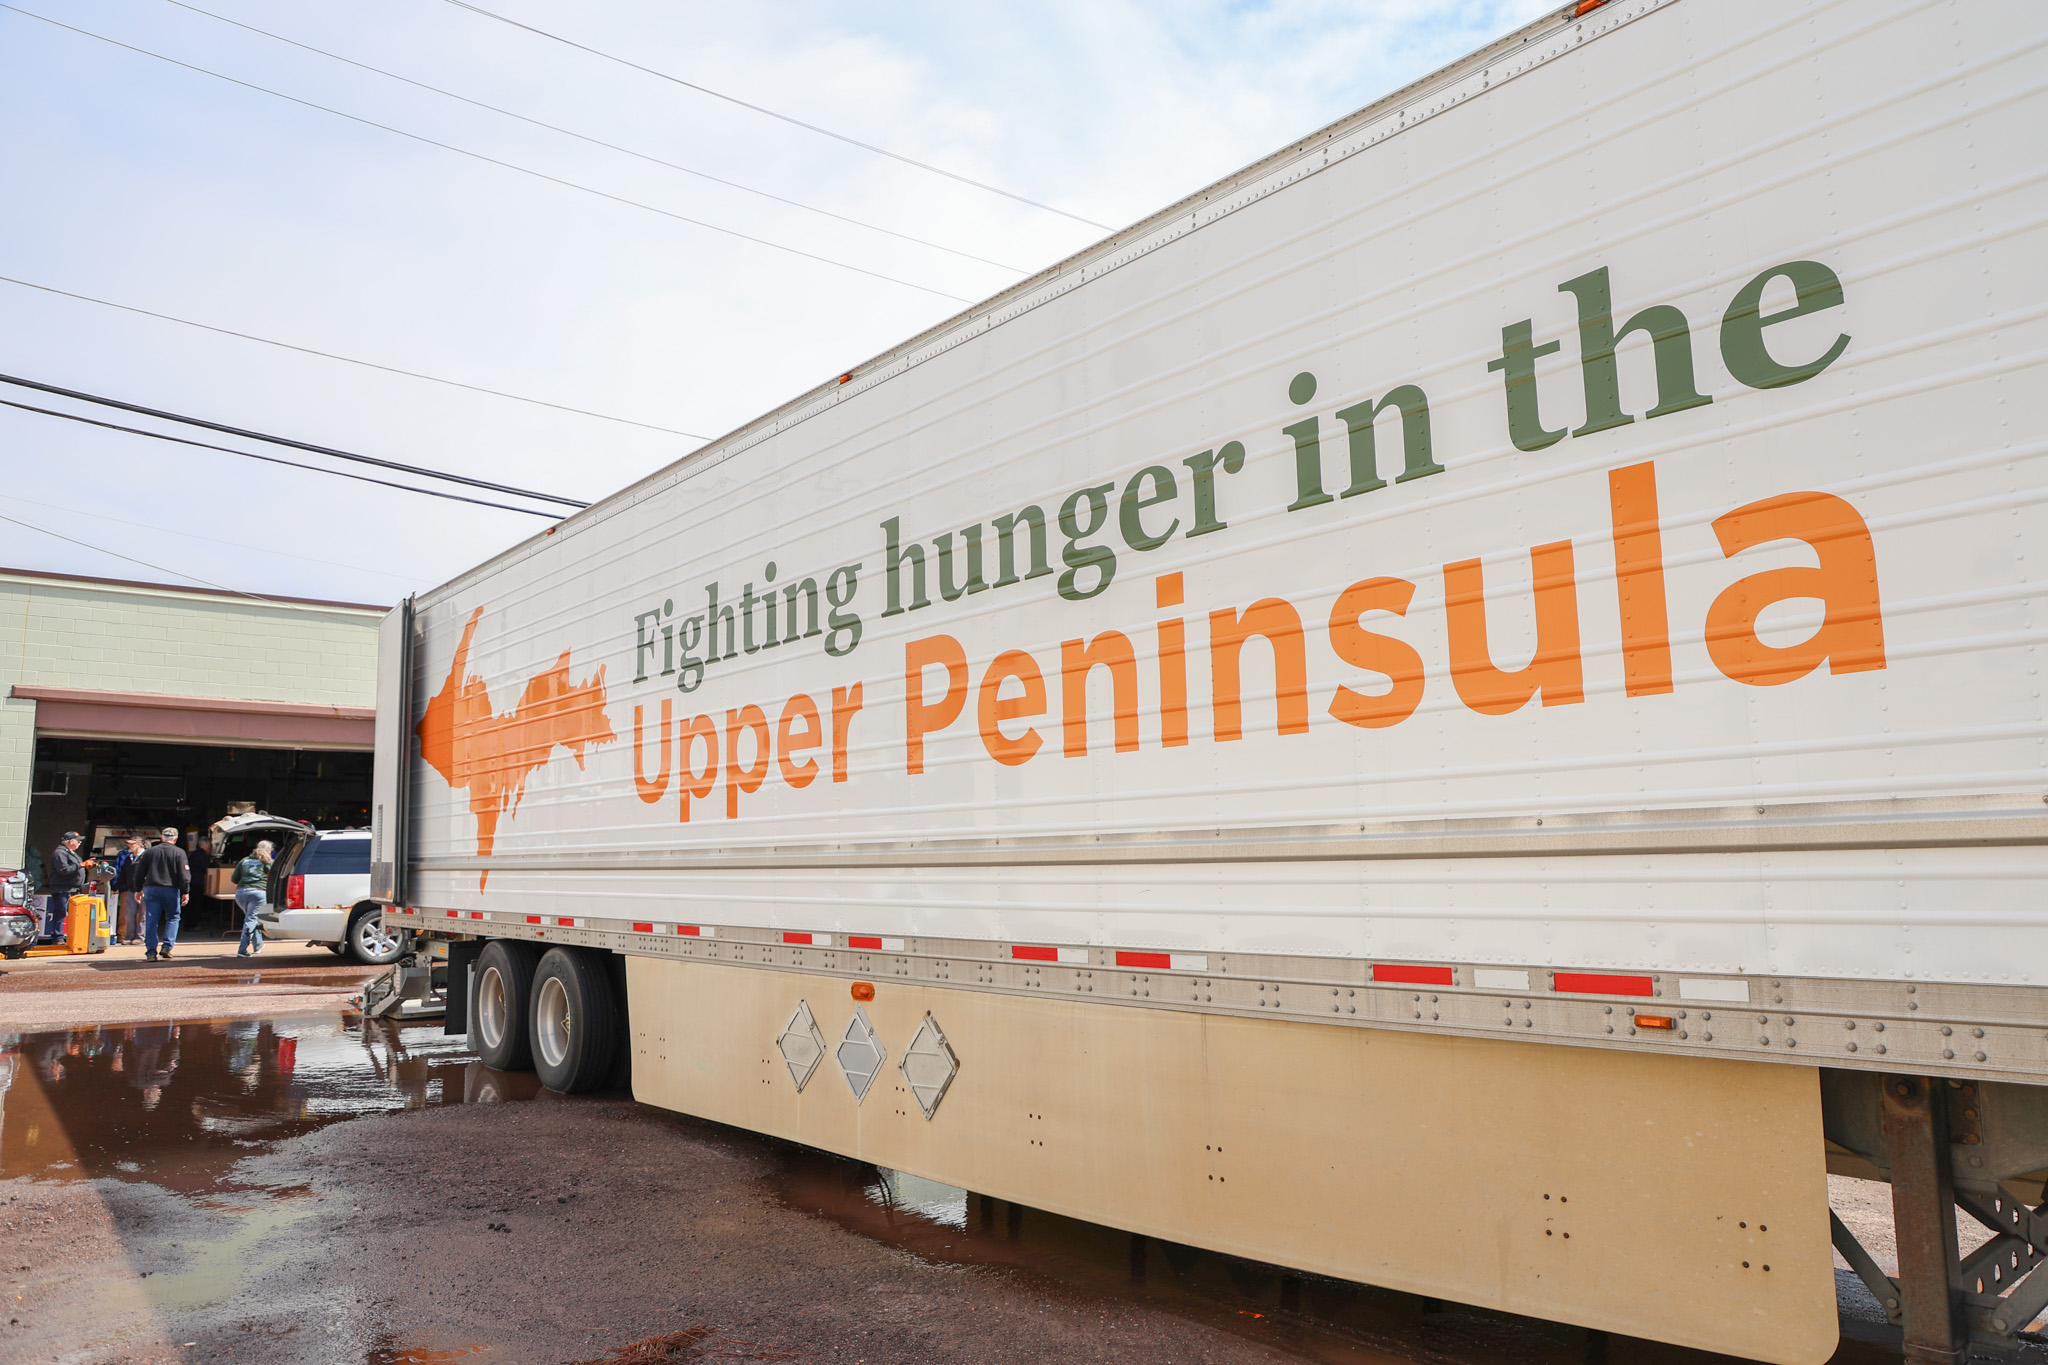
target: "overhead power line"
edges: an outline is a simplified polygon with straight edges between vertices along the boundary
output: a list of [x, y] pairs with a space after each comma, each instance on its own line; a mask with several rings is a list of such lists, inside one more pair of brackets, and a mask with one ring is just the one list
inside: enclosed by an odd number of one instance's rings
[[492, 396], [701, 441], [709, 438], [697, 434], [458, 381], [238, 331], [0, 274], [0, 281], [63, 297], [313, 356]]
[[0, 382], [158, 419], [343, 460], [498, 493], [560, 504], [576, 511], [590, 506], [586, 502], [418, 466], [410, 465], [241, 428], [1, 373]]
[[227, 587], [189, 573], [138, 559], [61, 533], [41, 525], [0, 514], [0, 522], [5, 522], [101, 554], [223, 592], [261, 602], [273, 602], [278, 600]]
[[[251, 460], [264, 460], [265, 465], [284, 465], [289, 469], [306, 469], [317, 475], [333, 475], [338, 479], [353, 479], [359, 483], [376, 483], [388, 489], [400, 489], [409, 493], [423, 493], [429, 497], [450, 497], [456, 501], [472, 501], [482, 508], [497, 508], [503, 512], [525, 512], [531, 516], [562, 517], [563, 512], [522, 508], [439, 489], [423, 489], [407, 483], [392, 483], [387, 479], [374, 479], [368, 475], [353, 475], [344, 469], [325, 469], [316, 465], [301, 465], [298, 460], [286, 460], [272, 454], [259, 454], [254, 450], [241, 450], [235, 446], [216, 446], [204, 440], [191, 440], [185, 436], [173, 436], [168, 432], [156, 432], [140, 426], [126, 426], [120, 422], [103, 422], [97, 418], [53, 407], [38, 407], [33, 403], [21, 403], [12, 399], [0, 399], [0, 404], [51, 417], [61, 417], [68, 422], [81, 422], [87, 426], [99, 426], [111, 432], [128, 432], [133, 436], [145, 436], [186, 446], [198, 446], [203, 450], [218, 450], [224, 454], [239, 454]], [[439, 477], [432, 471], [419, 471], [428, 477]], [[146, 406], [132, 411], [150, 411]], [[509, 490], [518, 494], [518, 488]], [[54, 393], [64, 393], [62, 388]]]
[[[131, 527], [154, 536], [167, 536], [227, 547], [242, 553], [254, 553], [410, 583], [418, 583], [419, 573], [396, 573], [284, 551], [267, 544], [253, 545], [245, 541], [230, 540], [113, 516], [102, 508], [94, 507], [89, 515], [93, 524]], [[0, 494], [11, 505], [45, 509], [64, 518], [67, 524], [77, 518], [77, 509], [23, 497], [9, 491]]]
[[350, 58], [201, 8], [181, 0], [165, 0], [169, 4], [201, 16], [468, 105], [659, 166], [910, 243], [1014, 273], [1024, 272], [1018, 267], [769, 192], [555, 124]]
[[692, 217], [406, 130], [249, 82], [41, 15], [12, 4], [0, 3], [0, 8], [88, 38], [259, 93], [537, 179], [802, 258], [963, 304], [973, 302], [962, 296]]
[[374, 484], [407, 492], [558, 520], [558, 513], [497, 503], [440, 490], [421, 488], [339, 470], [334, 470], [154, 431], [5, 399], [0, 399], [1, 406], [101, 428], [228, 454], [320, 474]]
[[914, 167], [1104, 231], [1110, 231], [1109, 226], [1019, 194], [904, 155], [632, 61], [480, 7], [465, 0], [445, 0], [456, 7], [743, 108]]

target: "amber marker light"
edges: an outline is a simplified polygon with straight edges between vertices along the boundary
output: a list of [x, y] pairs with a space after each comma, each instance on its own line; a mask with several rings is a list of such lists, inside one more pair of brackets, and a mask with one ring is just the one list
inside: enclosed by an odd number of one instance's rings
[[853, 1000], [860, 1002], [872, 1002], [875, 998], [875, 987], [869, 982], [853, 982], [851, 988], [851, 996]]
[[1669, 1030], [1675, 1029], [1675, 1020], [1672, 1016], [1650, 1015], [1636, 1015], [1633, 1021], [1636, 1026], [1642, 1028]]

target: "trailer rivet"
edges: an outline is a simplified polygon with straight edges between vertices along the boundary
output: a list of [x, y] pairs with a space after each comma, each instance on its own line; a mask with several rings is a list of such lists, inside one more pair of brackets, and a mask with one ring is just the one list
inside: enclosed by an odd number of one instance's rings
[[1942, 1036], [1946, 1037], [1952, 1035], [1952, 1029], [1947, 1026], [1941, 1026], [1939, 1030]]
[[1941, 1054], [1944, 1060], [1952, 1060], [1954, 1057], [1954, 1052], [1950, 1049], [1943, 1049]]
[[1972, 1028], [1972, 1036], [1980, 1039], [1985, 1036], [1983, 1028]]
[[1847, 1051], [1852, 1052], [1852, 1053], [1858, 1050], [1858, 1046], [1853, 1040], [1847, 1044]]
[[1703, 1041], [1713, 1041], [1713, 1036], [1711, 1032], [1705, 1032], [1703, 1035]]
[[1987, 1061], [1987, 1055], [1984, 1051], [1979, 1051], [1974, 1054], [1975, 1061], [1982, 1062]]

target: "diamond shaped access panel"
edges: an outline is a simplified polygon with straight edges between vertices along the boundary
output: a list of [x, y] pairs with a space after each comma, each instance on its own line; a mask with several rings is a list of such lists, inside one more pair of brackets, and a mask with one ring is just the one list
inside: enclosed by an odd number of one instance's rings
[[825, 1053], [825, 1043], [806, 1001], [801, 1001], [775, 1043], [787, 1065], [797, 1090], [802, 1091]]
[[836, 1049], [836, 1058], [858, 1104], [862, 1101], [885, 1062], [887, 1054], [862, 1007], [856, 1005], [853, 1017]]
[[899, 1070], [927, 1120], [931, 1120], [958, 1070], [958, 1060], [935, 1019], [927, 1012], [899, 1064]]

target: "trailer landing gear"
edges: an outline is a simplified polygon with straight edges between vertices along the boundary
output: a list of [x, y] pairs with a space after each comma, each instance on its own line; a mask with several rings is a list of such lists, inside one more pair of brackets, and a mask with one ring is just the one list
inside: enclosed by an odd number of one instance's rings
[[[1903, 1335], [1904, 1358], [1915, 1365], [1947, 1365], [2012, 1359], [2019, 1349], [2018, 1335], [2048, 1304], [2048, 1271], [2037, 1270], [2048, 1257], [2048, 1200], [2032, 1208], [2010, 1188], [2022, 1177], [2037, 1191], [2048, 1154], [2048, 1092], [2039, 1088], [1908, 1076], [1823, 1072], [1823, 1102], [1829, 1141], [1850, 1153], [1843, 1174], [1871, 1174], [1852, 1165], [1860, 1157], [1891, 1183], [1899, 1265], [1898, 1278], [1888, 1278], [1839, 1217], [1831, 1216], [1833, 1243]], [[1960, 1209], [1994, 1233], [1991, 1239], [1965, 1257], [1958, 1252], [1956, 1209]]]

